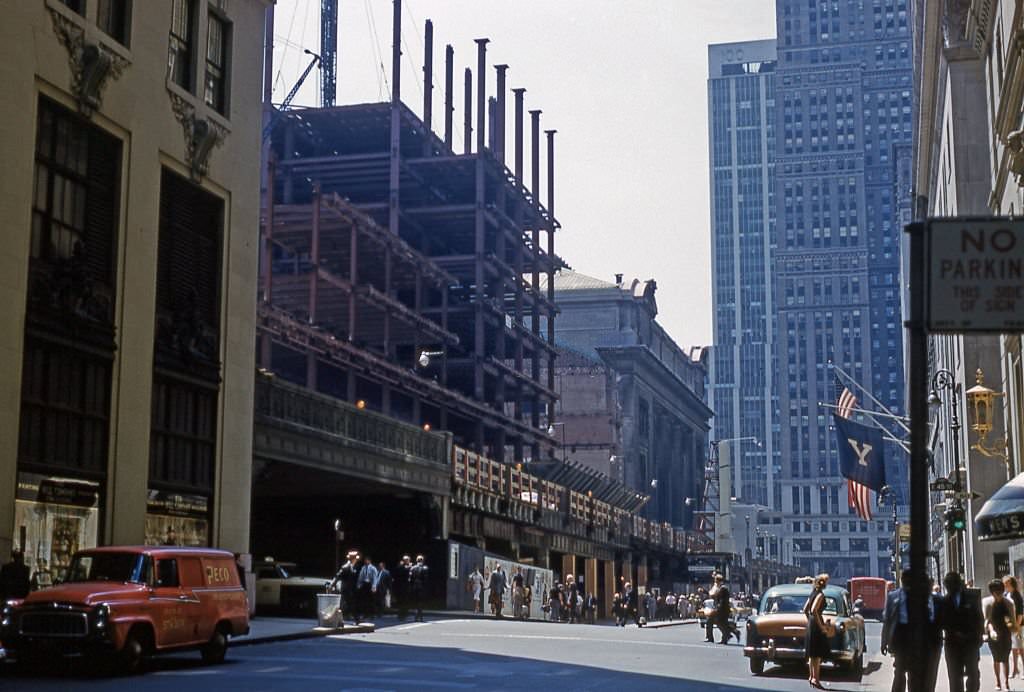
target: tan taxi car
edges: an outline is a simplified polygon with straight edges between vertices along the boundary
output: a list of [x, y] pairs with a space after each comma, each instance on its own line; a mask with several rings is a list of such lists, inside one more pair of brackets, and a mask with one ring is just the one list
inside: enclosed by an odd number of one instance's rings
[[205, 662], [216, 663], [224, 659], [229, 637], [249, 633], [247, 599], [233, 553], [216, 549], [140, 546], [136, 547], [104, 547], [76, 553], [61, 584], [31, 593], [26, 599], [7, 601], [0, 617], [0, 643], [16, 661], [41, 660], [51, 655], [113, 654], [124, 669], [136, 670], [144, 656], [170, 650], [199, 649]]
[[[750, 672], [756, 676], [762, 673], [766, 663], [802, 665], [805, 659], [805, 639], [807, 619], [803, 612], [804, 606], [813, 589], [812, 584], [788, 584], [774, 587], [766, 591], [762, 597], [756, 614], [747, 621], [747, 632], [744, 655], [749, 658]], [[836, 632], [831, 642], [831, 655], [825, 660], [856, 674], [861, 672], [865, 650], [865, 629], [863, 617], [852, 612], [848, 591], [829, 585], [824, 592], [826, 600], [824, 619], [834, 624]]]

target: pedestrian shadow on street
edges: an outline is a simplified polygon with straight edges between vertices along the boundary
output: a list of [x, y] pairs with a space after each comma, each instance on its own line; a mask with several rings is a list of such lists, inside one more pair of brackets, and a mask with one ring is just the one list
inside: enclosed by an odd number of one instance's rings
[[[822, 666], [822, 681], [830, 684], [828, 689], [834, 692], [859, 692], [863, 678], [872, 674], [881, 669], [882, 665], [880, 661], [869, 661], [860, 672], [847, 671], [831, 665], [826, 664]], [[792, 665], [766, 665], [765, 671], [757, 677], [771, 679], [791, 679], [795, 681], [806, 681], [808, 671], [805, 663], [797, 662]], [[851, 683], [852, 687], [846, 687], [843, 683]]]

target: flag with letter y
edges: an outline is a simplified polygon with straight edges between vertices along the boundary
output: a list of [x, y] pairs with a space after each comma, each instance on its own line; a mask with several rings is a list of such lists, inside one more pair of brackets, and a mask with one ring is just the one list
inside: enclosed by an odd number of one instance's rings
[[841, 476], [877, 492], [886, 485], [885, 471], [884, 442], [881, 430], [863, 425], [834, 414], [834, 423], [839, 437], [838, 441]]

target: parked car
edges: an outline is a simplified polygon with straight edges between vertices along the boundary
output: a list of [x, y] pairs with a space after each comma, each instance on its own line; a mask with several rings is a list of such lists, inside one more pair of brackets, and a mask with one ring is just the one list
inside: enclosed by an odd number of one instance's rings
[[249, 633], [248, 600], [233, 553], [217, 549], [138, 546], [134, 547], [103, 547], [75, 553], [62, 583], [31, 593], [26, 599], [6, 601], [0, 617], [0, 638], [8, 656], [20, 662], [46, 659], [53, 656], [83, 655], [104, 656], [129, 671], [136, 670], [144, 656], [164, 651], [198, 649], [207, 663], [219, 663], [224, 659], [230, 637]]
[[[704, 602], [702, 607], [698, 609], [697, 616], [699, 625], [702, 629], [706, 626], [707, 620], [715, 611], [715, 601], [712, 599], [706, 599]], [[729, 621], [735, 628], [737, 616], [735, 608], [730, 610]]]
[[290, 562], [281, 562], [268, 558], [255, 567], [256, 591], [256, 609], [315, 616], [317, 605], [317, 594], [326, 592], [326, 587], [332, 579], [321, 577], [309, 577], [299, 576], [294, 573], [297, 564]]
[[[813, 584], [776, 585], [762, 596], [756, 615], [747, 620], [747, 636], [743, 654], [749, 658], [750, 672], [755, 675], [761, 674], [767, 662], [797, 665], [804, 664], [807, 619], [802, 610], [813, 589]], [[864, 619], [858, 614], [853, 614], [848, 592], [838, 587], [827, 586], [824, 593], [826, 600], [824, 615], [826, 621], [835, 624], [836, 632], [831, 642], [831, 655], [825, 659], [844, 669], [859, 674], [862, 669], [866, 645]]]

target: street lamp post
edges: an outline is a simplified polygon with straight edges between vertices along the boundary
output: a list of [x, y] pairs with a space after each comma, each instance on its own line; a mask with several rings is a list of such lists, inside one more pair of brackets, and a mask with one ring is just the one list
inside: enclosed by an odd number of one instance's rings
[[[953, 506], [958, 506], [961, 501], [962, 485], [960, 467], [960, 456], [959, 441], [960, 421], [958, 412], [962, 389], [960, 383], [956, 382], [955, 375], [947, 369], [939, 369], [934, 374], [932, 380], [932, 387], [928, 397], [928, 404], [937, 411], [943, 402], [938, 392], [950, 389], [952, 397], [950, 404], [950, 429], [953, 440], [953, 489], [954, 493]], [[965, 570], [965, 554], [964, 537], [962, 532], [958, 532], [954, 537], [957, 555], [957, 568], [962, 574]]]
[[900, 558], [900, 547], [899, 527], [897, 520], [897, 502], [895, 489], [888, 485], [884, 485], [880, 491], [880, 495], [883, 500], [890, 503], [892, 507], [893, 535], [893, 542], [891, 550], [891, 557], [894, 575], [894, 583], [898, 585], [900, 582], [900, 573], [901, 569]]

